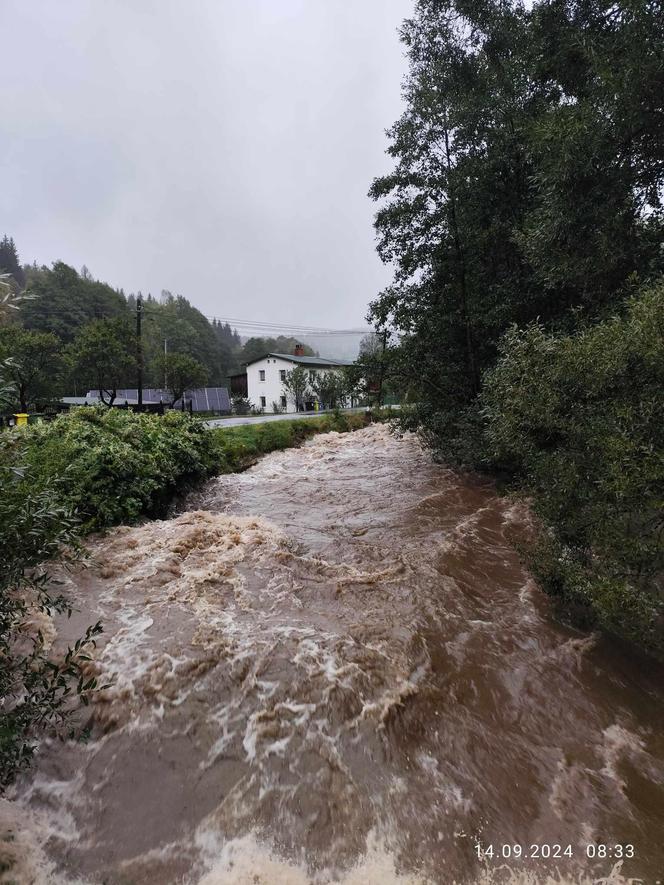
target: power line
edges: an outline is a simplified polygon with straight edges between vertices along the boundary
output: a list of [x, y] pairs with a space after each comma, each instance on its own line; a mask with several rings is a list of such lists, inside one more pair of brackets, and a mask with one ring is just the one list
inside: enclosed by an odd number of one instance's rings
[[[273, 323], [268, 321], [244, 320], [237, 318], [215, 316], [202, 314], [209, 321], [215, 321], [222, 324], [226, 324], [233, 328], [255, 333], [262, 332], [274, 334], [285, 334], [317, 336], [340, 335], [366, 335], [373, 330], [369, 327], [338, 329], [326, 327], [304, 326], [286, 323]], [[145, 309], [149, 312], [153, 305], [145, 304]]]
[[235, 318], [224, 318], [212, 316], [206, 316], [207, 319], [232, 325], [246, 327], [250, 327], [259, 326], [265, 328], [283, 328], [295, 331], [312, 334], [316, 333], [329, 334], [365, 334], [370, 331], [370, 327], [360, 327], [341, 329], [336, 329], [327, 327], [303, 326], [287, 323], [275, 323], [250, 320], [242, 320]]
[[318, 338], [352, 336], [363, 336], [370, 333], [371, 329], [333, 330], [310, 330], [298, 328], [282, 327], [248, 326], [237, 324], [233, 324], [232, 328], [239, 333], [243, 333], [257, 335], [265, 335], [269, 337], [279, 336], [280, 335], [290, 337], [305, 337]]
[[[375, 331], [372, 327], [337, 328], [306, 326], [284, 323], [274, 323], [206, 315], [194, 308], [200, 314], [210, 322], [214, 321], [231, 326], [235, 330], [243, 330], [256, 333], [262, 332], [273, 335], [284, 334], [299, 335], [316, 337], [321, 336], [365, 335]], [[152, 318], [158, 315], [160, 304], [152, 304], [143, 299], [142, 306], [142, 314], [145, 319]], [[54, 315], [71, 321], [72, 315], [69, 310], [49, 308], [49, 315]], [[135, 316], [135, 306], [127, 305], [125, 309], [128, 315]], [[93, 316], [85, 318], [85, 322], [104, 319], [104, 316]]]

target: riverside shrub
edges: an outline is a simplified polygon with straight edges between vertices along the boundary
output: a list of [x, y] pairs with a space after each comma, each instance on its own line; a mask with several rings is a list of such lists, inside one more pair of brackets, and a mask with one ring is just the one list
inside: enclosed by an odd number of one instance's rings
[[130, 522], [142, 515], [156, 516], [162, 514], [173, 495], [177, 490], [216, 471], [215, 447], [209, 433], [202, 423], [181, 413], [171, 412], [162, 417], [100, 407], [79, 409], [48, 423], [30, 426], [0, 436], [0, 455], [6, 463], [20, 465], [30, 479], [30, 491], [38, 492], [57, 480], [59, 502], [77, 512], [85, 531], [123, 522]]
[[0, 468], [0, 698], [0, 795], [19, 772], [30, 764], [40, 736], [79, 737], [83, 733], [76, 719], [76, 698], [87, 704], [90, 696], [98, 687], [96, 678], [86, 674], [85, 667], [102, 627], [99, 622], [91, 626], [66, 652], [53, 656], [47, 631], [41, 632], [52, 614], [71, 614], [71, 606], [61, 591], [61, 582], [53, 579], [50, 568], [55, 560], [66, 567], [83, 553], [77, 542], [78, 522], [71, 508], [59, 502], [60, 495], [55, 483], [35, 492], [29, 474], [2, 464]]
[[664, 572], [664, 397], [664, 282], [659, 282], [631, 298], [622, 314], [568, 336], [549, 334], [539, 325], [509, 331], [504, 338], [496, 367], [485, 376], [482, 400], [490, 456], [521, 478], [549, 529], [534, 552], [532, 566], [546, 589], [558, 596], [564, 607], [588, 624], [596, 624], [664, 656], [662, 576]]

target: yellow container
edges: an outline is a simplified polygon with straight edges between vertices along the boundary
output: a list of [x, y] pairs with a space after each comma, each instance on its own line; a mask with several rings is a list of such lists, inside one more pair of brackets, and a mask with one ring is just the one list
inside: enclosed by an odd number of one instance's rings
[[15, 413], [14, 417], [16, 418], [16, 426], [23, 426], [28, 424], [28, 419], [29, 415], [26, 413]]

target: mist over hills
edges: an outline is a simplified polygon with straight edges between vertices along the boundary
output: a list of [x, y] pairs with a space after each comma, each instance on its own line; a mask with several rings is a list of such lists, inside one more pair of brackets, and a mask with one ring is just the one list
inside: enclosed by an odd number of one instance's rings
[[[359, 333], [352, 333], [347, 335], [337, 334], [305, 335], [301, 336], [297, 339], [304, 345], [311, 348], [318, 355], [338, 359], [353, 361], [357, 358], [363, 334]], [[240, 335], [240, 339], [243, 345], [254, 336]]]

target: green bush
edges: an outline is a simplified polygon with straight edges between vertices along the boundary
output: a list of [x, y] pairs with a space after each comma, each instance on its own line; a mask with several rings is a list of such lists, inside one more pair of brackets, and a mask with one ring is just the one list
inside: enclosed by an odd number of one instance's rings
[[24, 466], [31, 478], [31, 489], [38, 491], [58, 479], [61, 503], [74, 509], [82, 520], [85, 530], [131, 521], [142, 515], [161, 515], [172, 496], [178, 489], [211, 473], [216, 469], [216, 452], [209, 433], [201, 422], [177, 412], [169, 412], [163, 417], [104, 408], [85, 408], [59, 417], [51, 423], [30, 426], [1, 436], [0, 455], [6, 462]]
[[466, 405], [439, 402], [435, 407], [426, 401], [402, 407], [399, 413], [390, 416], [401, 430], [417, 432], [423, 441], [432, 452], [435, 459], [457, 468], [482, 468], [487, 466], [486, 449], [485, 441], [483, 437], [484, 424], [477, 399]]
[[664, 653], [661, 580], [664, 569], [664, 397], [664, 283], [660, 282], [630, 299], [623, 314], [568, 336], [554, 336], [537, 324], [522, 331], [513, 328], [504, 338], [497, 367], [485, 377], [482, 402], [490, 453], [497, 463], [519, 475], [534, 499], [536, 509], [553, 530], [552, 541], [533, 558], [545, 586], [572, 607], [583, 606], [587, 616], [609, 630]]
[[39, 732], [64, 737], [75, 737], [81, 734], [74, 727], [76, 706], [72, 700], [77, 697], [85, 703], [98, 687], [96, 678], [86, 675], [85, 669], [91, 647], [102, 630], [100, 622], [90, 626], [82, 637], [61, 657], [53, 659], [38, 614], [71, 613], [71, 606], [61, 593], [59, 583], [51, 577], [49, 566], [55, 559], [66, 564], [79, 557], [81, 551], [77, 543], [78, 523], [70, 508], [60, 503], [57, 488], [46, 487], [37, 493], [32, 487], [30, 474], [4, 466], [0, 467], [0, 695], [2, 702], [0, 713], [0, 793], [32, 759]]

